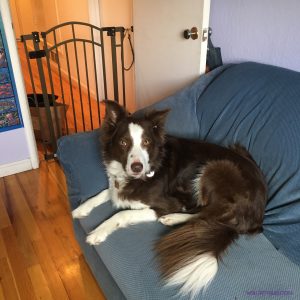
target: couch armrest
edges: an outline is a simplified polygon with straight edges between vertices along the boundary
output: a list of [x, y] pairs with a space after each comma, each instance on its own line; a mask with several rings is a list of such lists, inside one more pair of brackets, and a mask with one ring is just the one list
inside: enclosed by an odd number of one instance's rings
[[72, 209], [76, 208], [79, 204], [107, 187], [108, 183], [107, 177], [104, 166], [102, 162], [100, 139], [101, 130], [98, 129], [93, 131], [63, 137], [58, 140], [58, 148], [57, 155], [60, 163], [63, 168], [65, 174], [68, 190], [69, 201]]

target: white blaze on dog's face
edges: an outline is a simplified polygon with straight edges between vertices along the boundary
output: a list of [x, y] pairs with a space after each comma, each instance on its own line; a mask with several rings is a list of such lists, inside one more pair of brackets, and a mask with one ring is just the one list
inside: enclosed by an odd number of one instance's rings
[[149, 154], [145, 145], [147, 141], [144, 136], [144, 129], [139, 125], [134, 123], [130, 123], [128, 127], [130, 136], [132, 142], [132, 146], [128, 153], [126, 168], [126, 173], [130, 176], [136, 178], [140, 178], [148, 175], [149, 177], [150, 171], [149, 158]]

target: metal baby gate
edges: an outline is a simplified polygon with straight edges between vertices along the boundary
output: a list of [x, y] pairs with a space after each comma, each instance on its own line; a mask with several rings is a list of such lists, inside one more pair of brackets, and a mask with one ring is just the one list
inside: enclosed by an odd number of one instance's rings
[[28, 96], [33, 125], [36, 137], [42, 144], [45, 159], [54, 158], [57, 148], [56, 140], [61, 136], [82, 131], [92, 130], [100, 126], [104, 113], [101, 102], [104, 99], [113, 99], [126, 107], [125, 76], [124, 55], [124, 38], [127, 32], [133, 56], [133, 51], [129, 30], [122, 27], [104, 27], [100, 28], [90, 24], [81, 22], [66, 22], [41, 33], [35, 32], [21, 37], [24, 47], [29, 72], [24, 76], [29, 78], [31, 90]]

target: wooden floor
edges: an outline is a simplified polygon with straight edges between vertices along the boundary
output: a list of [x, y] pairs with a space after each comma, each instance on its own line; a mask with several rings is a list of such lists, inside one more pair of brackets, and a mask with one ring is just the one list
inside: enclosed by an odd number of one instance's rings
[[105, 299], [82, 255], [81, 251], [74, 237], [66, 192], [64, 176], [57, 162], [53, 161], [49, 162], [42, 161], [39, 169], [0, 178], [0, 300], [29, 299], [48, 299], [59, 300], [68, 299], [89, 300]]

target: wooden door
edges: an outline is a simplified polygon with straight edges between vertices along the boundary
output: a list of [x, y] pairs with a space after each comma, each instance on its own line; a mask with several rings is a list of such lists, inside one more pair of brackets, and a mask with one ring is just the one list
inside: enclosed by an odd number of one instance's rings
[[[208, 28], [210, 0], [133, 0], [133, 7], [134, 40], [135, 56], [136, 103], [138, 108], [144, 107], [172, 94], [183, 87], [192, 82], [201, 74], [205, 72], [206, 61], [207, 39], [203, 38], [203, 30]], [[184, 37], [184, 31], [189, 30], [195, 26], [198, 30], [198, 39], [186, 39]]]

